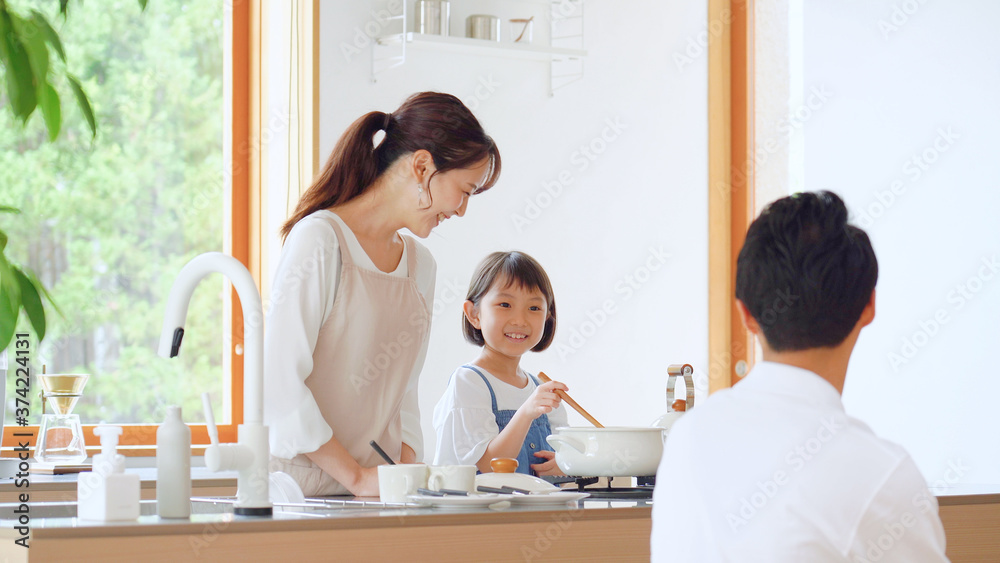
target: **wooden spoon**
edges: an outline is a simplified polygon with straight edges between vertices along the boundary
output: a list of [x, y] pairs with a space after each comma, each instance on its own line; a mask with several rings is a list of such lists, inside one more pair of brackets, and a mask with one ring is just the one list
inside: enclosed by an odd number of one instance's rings
[[[604, 428], [604, 426], [591, 415], [566, 393], [563, 391], [558, 389], [554, 391], [560, 398], [568, 404], [590, 422], [597, 428]], [[538, 378], [544, 383], [551, 381], [551, 380], [547, 375], [542, 372], [538, 372]]]

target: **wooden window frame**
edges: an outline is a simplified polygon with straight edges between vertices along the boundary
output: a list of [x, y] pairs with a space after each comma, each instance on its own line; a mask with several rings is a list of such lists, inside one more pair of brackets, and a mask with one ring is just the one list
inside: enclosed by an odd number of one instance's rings
[[[264, 0], [236, 0], [231, 3], [231, 71], [231, 119], [225, 148], [231, 181], [226, 221], [228, 230], [223, 251], [235, 257], [249, 269], [258, 287], [266, 294], [267, 256], [266, 190], [263, 184], [264, 169], [262, 125], [265, 121], [266, 56], [262, 30], [268, 5]], [[306, 149], [298, 165], [312, 171], [316, 169], [318, 150], [318, 42], [319, 0], [295, 0], [299, 25], [308, 32], [299, 34], [297, 45], [300, 93], [299, 103], [309, 126], [302, 144]], [[238, 429], [244, 418], [243, 319], [236, 290], [229, 285], [229, 297], [224, 307], [224, 332], [233, 337], [224, 339], [229, 349], [222, 370], [231, 375], [224, 390], [223, 409], [229, 416], [215, 416], [230, 422], [217, 425], [220, 442], [236, 442]], [[123, 431], [118, 452], [130, 456], [155, 456], [157, 424], [121, 424]], [[5, 427], [3, 433], [4, 457], [17, 456], [13, 448], [24, 441], [24, 437], [13, 435], [31, 433], [28, 445], [33, 453], [38, 431], [37, 426]], [[193, 454], [201, 455], [209, 440], [206, 424], [188, 424], [192, 431]], [[92, 433], [96, 425], [83, 425], [88, 455], [100, 452], [100, 440]]]
[[753, 42], [754, 0], [709, 0], [708, 22], [723, 22], [723, 32], [712, 39], [708, 47], [709, 199], [709, 393], [732, 386], [748, 371], [754, 360], [754, 337], [742, 324], [736, 307], [735, 292], [736, 260], [748, 227], [753, 218], [755, 188], [754, 183], [753, 157], [755, 153], [754, 134]]

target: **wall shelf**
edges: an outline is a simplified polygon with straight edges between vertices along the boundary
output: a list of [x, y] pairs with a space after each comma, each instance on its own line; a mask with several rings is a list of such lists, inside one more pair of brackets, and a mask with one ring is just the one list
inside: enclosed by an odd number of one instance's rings
[[413, 32], [378, 37], [376, 41], [383, 46], [398, 45], [404, 40], [413, 47], [476, 55], [501, 57], [531, 60], [550, 61], [554, 59], [568, 59], [581, 58], [587, 55], [586, 50], [549, 47], [529, 44], [508, 43], [460, 37], [421, 34]]
[[409, 49], [548, 62], [550, 67], [549, 96], [554, 95], [555, 90], [582, 79], [584, 72], [583, 67], [587, 52], [583, 48], [583, 0], [538, 0], [539, 4], [547, 4], [551, 12], [547, 16], [551, 32], [549, 45], [515, 43], [453, 36], [429, 35], [406, 30], [410, 19], [408, 12], [408, 1], [404, 1], [402, 14], [387, 19], [396, 21], [397, 32], [385, 34], [375, 38], [372, 48], [372, 82], [377, 82], [377, 77], [380, 73], [407, 64]]

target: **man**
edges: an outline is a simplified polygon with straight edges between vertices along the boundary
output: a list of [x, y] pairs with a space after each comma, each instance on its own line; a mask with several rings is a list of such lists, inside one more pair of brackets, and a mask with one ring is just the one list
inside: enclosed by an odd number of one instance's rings
[[796, 194], [771, 203], [751, 225], [737, 262], [736, 297], [743, 323], [761, 342], [764, 357], [738, 386], [715, 393], [704, 405], [686, 414], [672, 427], [659, 469], [653, 505], [652, 561], [689, 562], [724, 561], [797, 562], [945, 562], [945, 539], [936, 504], [912, 458], [899, 446], [877, 437], [866, 424], [845, 414], [841, 396], [850, 357], [861, 330], [874, 320], [877, 262], [869, 238], [863, 230], [847, 224], [847, 211], [842, 199], [830, 192]]

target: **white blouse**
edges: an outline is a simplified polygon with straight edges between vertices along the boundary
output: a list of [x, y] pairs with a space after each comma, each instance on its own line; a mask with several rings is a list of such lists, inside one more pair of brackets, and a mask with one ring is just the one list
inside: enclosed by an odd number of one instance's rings
[[[269, 427], [271, 454], [288, 460], [296, 455], [315, 451], [331, 439], [333, 434], [305, 382], [313, 369], [313, 356], [319, 332], [332, 310], [342, 266], [339, 244], [333, 228], [318, 215], [326, 214], [341, 225], [351, 257], [360, 268], [379, 272], [350, 229], [336, 214], [324, 210], [305, 217], [294, 226], [285, 242], [272, 287], [265, 328], [264, 361], [265, 384], [264, 405], [265, 424]], [[401, 412], [403, 441], [414, 450], [418, 461], [423, 458], [423, 446], [417, 390], [419, 375], [426, 355], [427, 343], [425, 339], [410, 376]], [[415, 282], [429, 306], [433, 302], [436, 268], [432, 255], [424, 246], [417, 243]], [[406, 248], [396, 270], [389, 275], [407, 277]]]
[[[492, 408], [490, 392], [483, 380], [475, 371], [459, 366], [453, 374], [443, 395], [434, 409], [433, 423], [437, 436], [437, 446], [433, 463], [437, 465], [475, 465], [482, 457], [488, 445], [500, 432]], [[533, 393], [536, 386], [531, 380], [524, 388], [518, 388], [500, 380], [487, 371], [477, 367], [488, 379], [496, 396], [498, 410], [517, 410]], [[569, 425], [565, 408], [561, 405], [547, 415], [552, 429]], [[527, 373], [518, 368], [520, 374], [527, 377]], [[539, 463], [545, 461], [539, 457]]]

